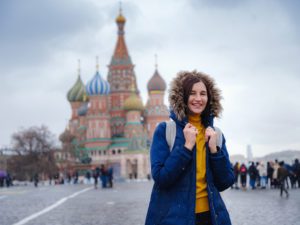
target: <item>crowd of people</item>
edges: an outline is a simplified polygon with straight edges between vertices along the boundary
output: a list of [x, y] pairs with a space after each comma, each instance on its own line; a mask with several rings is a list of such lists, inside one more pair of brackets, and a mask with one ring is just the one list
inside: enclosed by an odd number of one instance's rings
[[95, 189], [99, 188], [98, 187], [98, 183], [99, 177], [101, 182], [101, 187], [104, 188], [112, 188], [113, 186], [113, 169], [112, 167], [106, 168], [105, 165], [102, 164], [99, 169], [99, 167], [98, 167], [93, 171], [94, 185]]
[[[84, 183], [87, 184], [94, 184], [95, 189], [97, 189], [100, 182], [102, 188], [113, 188], [113, 166], [107, 166], [101, 163], [100, 167], [97, 167], [92, 170], [78, 171], [76, 170], [72, 172], [68, 172], [65, 174], [61, 173], [57, 173], [53, 175], [49, 175], [49, 177], [45, 177], [38, 173], [34, 173], [30, 180], [36, 188], [39, 186], [40, 180], [49, 184], [49, 185], [72, 184]], [[13, 186], [16, 181], [11, 177], [9, 173], [4, 172], [0, 174], [0, 187], [8, 187]], [[27, 185], [27, 181], [23, 184]]]
[[235, 177], [235, 182], [232, 188], [247, 190], [247, 180], [249, 177], [249, 185], [252, 190], [257, 188], [264, 189], [269, 188], [280, 189], [281, 197], [284, 191], [288, 197], [287, 188], [291, 187], [292, 188], [300, 187], [300, 164], [298, 159], [295, 159], [293, 164], [291, 166], [283, 161], [278, 161], [277, 158], [274, 162], [270, 161], [266, 164], [263, 162], [250, 162], [249, 166], [247, 166], [243, 163], [236, 162], [233, 166]]
[[1, 171], [0, 176], [0, 187], [4, 187], [4, 186], [8, 187], [12, 186], [12, 179], [9, 173], [7, 173], [3, 171]]

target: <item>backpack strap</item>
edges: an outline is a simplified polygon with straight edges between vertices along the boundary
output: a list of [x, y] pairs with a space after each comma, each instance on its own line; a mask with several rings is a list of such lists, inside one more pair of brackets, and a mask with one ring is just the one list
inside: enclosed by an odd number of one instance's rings
[[223, 140], [223, 136], [222, 132], [218, 127], [214, 127], [215, 130], [217, 134], [217, 145], [220, 149], [222, 146]]
[[171, 120], [170, 120], [166, 122], [166, 140], [168, 144], [170, 151], [172, 151], [174, 145], [176, 133], [176, 125], [175, 121]]

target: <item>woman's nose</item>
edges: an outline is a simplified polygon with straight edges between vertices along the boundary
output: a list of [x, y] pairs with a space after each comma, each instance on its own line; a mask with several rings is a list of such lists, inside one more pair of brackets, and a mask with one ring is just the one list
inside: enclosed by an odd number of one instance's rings
[[196, 94], [195, 99], [197, 100], [201, 100], [201, 95], [200, 94]]

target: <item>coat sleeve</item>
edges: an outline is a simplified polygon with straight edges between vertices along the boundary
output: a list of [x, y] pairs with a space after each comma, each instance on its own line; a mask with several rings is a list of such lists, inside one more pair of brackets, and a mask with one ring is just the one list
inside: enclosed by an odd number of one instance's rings
[[157, 185], [162, 188], [167, 188], [173, 185], [178, 178], [183, 174], [187, 166], [191, 163], [192, 159], [192, 152], [184, 147], [184, 143], [181, 144], [175, 143], [172, 151], [171, 152], [167, 143], [165, 134], [166, 128], [166, 123], [164, 122], [158, 125], [154, 133], [150, 153], [151, 166], [151, 170], [152, 176]]
[[220, 192], [225, 190], [231, 186], [234, 182], [234, 172], [229, 160], [229, 157], [226, 146], [226, 141], [223, 135], [223, 143], [221, 148], [217, 153], [213, 154], [209, 153], [209, 158], [212, 172], [213, 176], [214, 185]]

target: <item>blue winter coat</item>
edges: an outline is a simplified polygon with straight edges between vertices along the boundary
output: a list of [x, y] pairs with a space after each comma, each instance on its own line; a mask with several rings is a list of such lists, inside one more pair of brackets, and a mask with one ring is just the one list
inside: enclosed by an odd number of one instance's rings
[[[192, 152], [184, 147], [185, 142], [183, 129], [187, 122], [187, 118], [179, 122], [173, 112], [170, 117], [176, 122], [176, 136], [174, 146], [171, 152], [167, 143], [165, 134], [166, 126], [165, 122], [160, 123], [157, 127], [154, 134], [150, 153], [151, 161], [151, 170], [154, 183], [145, 224], [148, 225], [195, 225], [196, 171], [196, 145]], [[223, 135], [223, 141], [222, 146], [217, 153], [211, 154], [206, 144], [206, 176], [209, 205], [212, 221], [214, 225], [231, 225], [230, 218], [224, 203], [219, 193], [231, 186], [234, 182], [234, 174], [229, 159], [225, 143], [225, 139]]]

